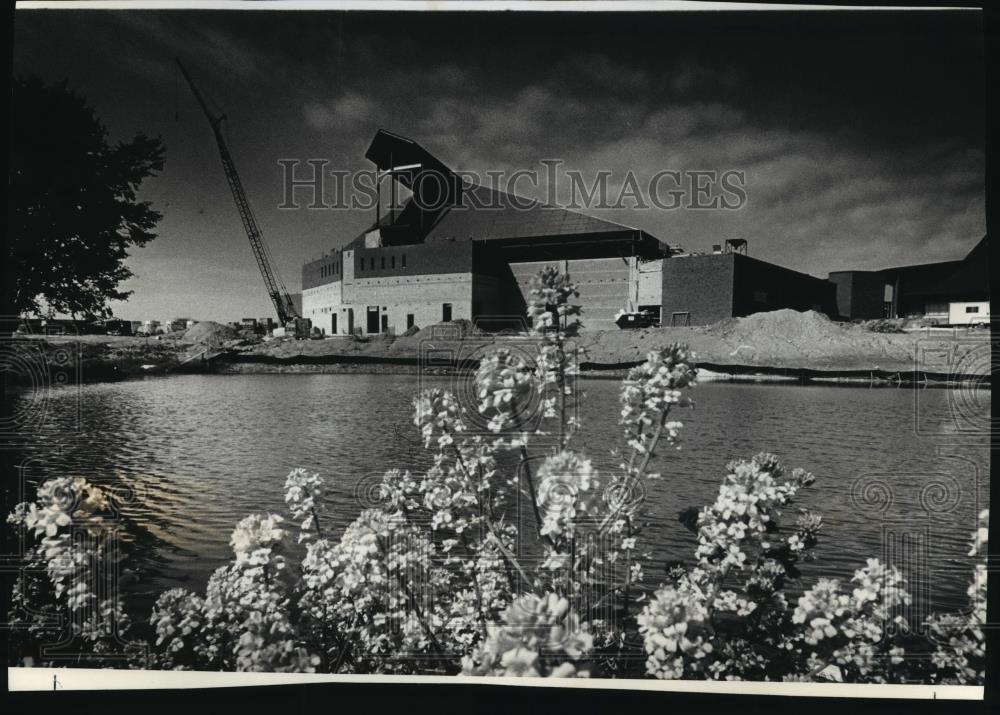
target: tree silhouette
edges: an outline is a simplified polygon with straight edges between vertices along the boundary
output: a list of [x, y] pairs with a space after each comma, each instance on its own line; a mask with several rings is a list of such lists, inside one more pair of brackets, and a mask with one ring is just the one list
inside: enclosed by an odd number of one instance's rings
[[34, 77], [14, 79], [12, 95], [11, 164], [10, 172], [11, 207], [8, 240], [8, 266], [12, 304], [18, 315], [53, 315], [57, 313], [86, 318], [111, 316], [108, 300], [124, 300], [133, 292], [120, 290], [118, 285], [133, 274], [124, 263], [130, 246], [141, 246], [156, 237], [152, 230], [162, 216], [145, 201], [136, 200], [141, 181], [163, 169], [163, 141], [140, 134], [128, 142], [109, 143], [108, 132], [84, 98], [68, 88], [65, 82], [51, 86]]

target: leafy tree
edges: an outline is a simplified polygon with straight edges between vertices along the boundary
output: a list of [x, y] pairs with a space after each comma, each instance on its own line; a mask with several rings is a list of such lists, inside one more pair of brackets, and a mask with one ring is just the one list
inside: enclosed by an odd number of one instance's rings
[[131, 246], [142, 246], [155, 237], [152, 230], [162, 216], [145, 201], [136, 200], [141, 181], [163, 169], [164, 151], [161, 139], [138, 134], [129, 142], [110, 143], [107, 130], [83, 97], [70, 90], [65, 82], [49, 87], [36, 77], [14, 79], [12, 95], [11, 170], [11, 208], [8, 244], [11, 301], [18, 314], [51, 315], [59, 313], [88, 318], [111, 316], [108, 300], [125, 300], [132, 292], [119, 290], [120, 283], [133, 275], [124, 262]]

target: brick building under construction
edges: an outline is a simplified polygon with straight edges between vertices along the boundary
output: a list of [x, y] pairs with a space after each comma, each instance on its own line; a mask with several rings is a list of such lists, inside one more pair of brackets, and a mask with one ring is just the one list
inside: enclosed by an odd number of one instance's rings
[[468, 185], [416, 142], [379, 130], [366, 153], [383, 177], [412, 193], [400, 210], [379, 215], [369, 228], [346, 245], [304, 265], [302, 276], [302, 315], [327, 335], [394, 333], [456, 319], [466, 319], [487, 330], [522, 327], [531, 277], [543, 266], [556, 265], [570, 274], [580, 290], [580, 302], [585, 304], [584, 329], [614, 329], [619, 313], [647, 310], [662, 325], [695, 325], [782, 308], [817, 311], [833, 317], [860, 318], [860, 297], [849, 305], [849, 297], [863, 281], [836, 275], [826, 280], [749, 257], [744, 240], [728, 240], [708, 254], [684, 254], [640, 229], [578, 213], [478, 185]]

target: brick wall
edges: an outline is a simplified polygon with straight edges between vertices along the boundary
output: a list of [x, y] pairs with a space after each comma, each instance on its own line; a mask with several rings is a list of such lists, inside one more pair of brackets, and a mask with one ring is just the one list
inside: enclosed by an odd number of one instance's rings
[[320, 259], [303, 264], [302, 275], [302, 286], [304, 291], [308, 289], [338, 281], [342, 278], [343, 268], [343, 257], [340, 251], [336, 250]]
[[882, 273], [877, 271], [840, 271], [829, 274], [828, 280], [835, 286], [837, 311], [840, 316], [847, 319], [871, 319], [880, 318], [884, 316], [885, 279]]
[[579, 288], [580, 294], [579, 301], [584, 307], [582, 322], [585, 330], [611, 329], [616, 327], [614, 321], [615, 315], [626, 307], [630, 295], [635, 298], [635, 283], [630, 284], [630, 275], [633, 281], [638, 280], [638, 274], [630, 274], [629, 260], [635, 260], [615, 258], [574, 259], [559, 261], [510, 262], [512, 273], [522, 297], [526, 301], [529, 297], [531, 280], [545, 265], [553, 265], [568, 272]]
[[328, 334], [331, 332], [329, 315], [334, 307], [340, 305], [342, 301], [342, 281], [337, 281], [313, 287], [304, 289], [302, 293], [302, 316], [311, 320], [314, 327], [322, 327]]
[[335, 250], [319, 259], [304, 264], [302, 274], [303, 290], [343, 280], [349, 281], [354, 278], [377, 278], [415, 276], [419, 275], [468, 272], [472, 270], [473, 245], [469, 242], [444, 242], [431, 245], [411, 245]]
[[740, 254], [730, 254], [734, 260], [735, 271], [733, 285], [733, 316], [743, 316], [758, 312], [787, 308], [802, 311], [811, 310], [836, 316], [836, 286], [829, 281]]
[[[691, 325], [701, 325], [713, 323], [733, 315], [734, 254], [713, 254], [698, 256], [674, 257], [663, 260], [662, 316], [661, 325], [670, 326], [673, 313], [689, 313]], [[677, 325], [684, 325], [686, 321], [685, 315], [677, 315]]]
[[366, 278], [401, 277], [429, 274], [441, 274], [470, 272], [472, 268], [473, 243], [465, 241], [368, 248], [354, 248], [353, 257], [354, 276], [359, 279]]

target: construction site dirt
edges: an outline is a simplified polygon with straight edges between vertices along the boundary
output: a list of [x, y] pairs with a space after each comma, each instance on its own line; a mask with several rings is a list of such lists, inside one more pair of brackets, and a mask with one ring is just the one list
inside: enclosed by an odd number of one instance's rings
[[[834, 322], [819, 313], [780, 310], [727, 320], [708, 326], [592, 331], [583, 330], [567, 347], [577, 351], [582, 376], [619, 376], [644, 359], [647, 351], [676, 342], [688, 344], [696, 356], [703, 379], [811, 381], [837, 381], [874, 384], [925, 383], [990, 385], [990, 330], [971, 329], [876, 332], [866, 325]], [[92, 335], [27, 337], [22, 342], [35, 353], [34, 361], [65, 365], [68, 359], [78, 370], [80, 382], [120, 379], [175, 372], [268, 373], [407, 373], [442, 374], [476, 367], [481, 357], [502, 346], [530, 357], [531, 341], [527, 336], [484, 334], [463, 320], [413, 331], [405, 336], [342, 337], [314, 340], [266, 339], [240, 334], [225, 326], [200, 324], [185, 333], [148, 338]]]

